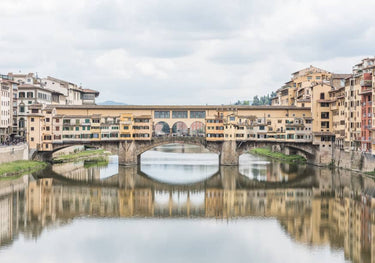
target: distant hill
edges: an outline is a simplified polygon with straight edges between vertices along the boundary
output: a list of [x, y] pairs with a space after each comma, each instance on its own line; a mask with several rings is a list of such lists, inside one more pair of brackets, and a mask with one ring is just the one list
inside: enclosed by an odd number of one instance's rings
[[120, 102], [112, 101], [105, 101], [103, 102], [98, 102], [97, 105], [128, 105], [128, 104]]

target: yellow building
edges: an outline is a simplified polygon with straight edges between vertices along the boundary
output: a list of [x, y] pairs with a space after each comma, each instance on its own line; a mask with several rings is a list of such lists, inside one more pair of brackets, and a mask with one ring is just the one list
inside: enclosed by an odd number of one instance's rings
[[341, 149], [345, 148], [344, 147], [345, 133], [345, 87], [343, 87], [336, 89], [336, 88], [329, 91], [329, 98], [332, 102], [330, 104], [330, 110], [332, 114], [332, 130], [334, 134], [335, 138], [335, 145]]
[[332, 90], [332, 86], [326, 82], [322, 82], [314, 84], [311, 89], [312, 91], [312, 105], [311, 109], [313, 121], [312, 126], [313, 144], [320, 145], [321, 148], [332, 148], [332, 142], [334, 139], [334, 135], [332, 127], [332, 114], [330, 109], [330, 105], [332, 102], [329, 92]]

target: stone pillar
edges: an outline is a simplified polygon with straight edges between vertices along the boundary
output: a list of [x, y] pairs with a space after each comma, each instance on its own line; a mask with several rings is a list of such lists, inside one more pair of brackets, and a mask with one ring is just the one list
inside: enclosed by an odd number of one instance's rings
[[118, 155], [119, 161], [119, 165], [134, 165], [138, 164], [139, 159], [137, 155], [137, 146], [135, 141], [124, 141], [119, 143], [119, 157]]
[[236, 141], [232, 140], [233, 141], [224, 141], [222, 145], [222, 148], [220, 154], [220, 165], [238, 165], [239, 163], [239, 157], [237, 151], [237, 146]]
[[288, 155], [290, 155], [290, 151], [289, 147], [285, 146], [284, 145], [283, 154]]

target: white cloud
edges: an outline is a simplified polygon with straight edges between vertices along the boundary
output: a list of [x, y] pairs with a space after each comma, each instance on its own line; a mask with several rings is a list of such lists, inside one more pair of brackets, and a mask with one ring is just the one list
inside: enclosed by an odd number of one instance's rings
[[202, 104], [220, 104], [241, 99], [248, 99], [257, 94], [261, 95], [276, 89], [289, 79], [290, 73], [311, 64], [331, 71], [350, 72], [352, 65], [362, 58], [374, 54], [375, 28], [375, 17], [371, 14], [375, 7], [375, 2], [360, 0], [355, 2], [346, 0], [319, 0], [315, 1], [299, 0], [286, 1], [280, 0], [267, 1], [187, 0], [176, 1], [168, 0], [134, 1], [106, 0], [61, 1], [53, 0], [3, 0], [2, 7], [0, 42], [0, 72], [5, 73], [10, 71], [37, 72], [41, 75], [52, 75], [82, 84], [86, 87], [101, 90], [100, 101], [109, 99], [138, 104]]

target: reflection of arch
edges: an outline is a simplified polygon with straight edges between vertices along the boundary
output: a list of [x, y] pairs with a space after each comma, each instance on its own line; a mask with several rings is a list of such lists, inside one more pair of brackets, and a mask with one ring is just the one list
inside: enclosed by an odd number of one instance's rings
[[172, 133], [175, 135], [180, 136], [184, 135], [185, 136], [189, 134], [187, 125], [184, 122], [180, 121], [179, 121], [175, 123], [172, 127]]
[[161, 121], [157, 123], [156, 123], [154, 127], [155, 135], [158, 136], [169, 135], [170, 133], [170, 127], [166, 122], [162, 121]]
[[196, 121], [192, 123], [190, 127], [190, 135], [195, 136], [204, 136], [205, 132], [205, 126], [203, 122], [199, 121]]

